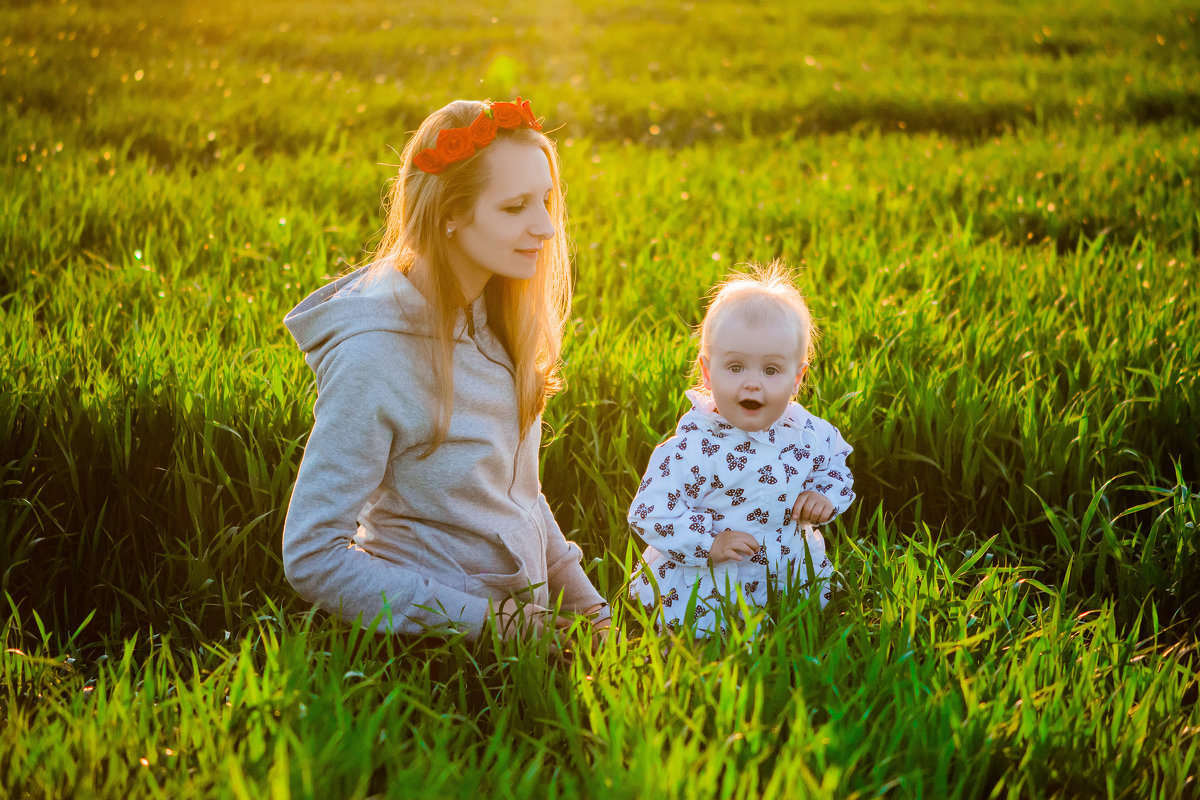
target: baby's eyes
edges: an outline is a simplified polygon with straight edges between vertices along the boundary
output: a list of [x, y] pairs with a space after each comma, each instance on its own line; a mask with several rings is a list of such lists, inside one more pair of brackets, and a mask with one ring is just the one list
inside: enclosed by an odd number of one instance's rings
[[509, 206], [504, 208], [503, 210], [511, 214], [517, 214], [521, 213], [524, 209], [524, 204], [519, 204], [521, 205]]
[[741, 365], [731, 365], [729, 368], [731, 372], [736, 374], [741, 373], [743, 369]]
[[776, 367], [770, 366], [765, 369], [765, 373], [769, 376], [773, 376], [779, 373], [779, 371]]

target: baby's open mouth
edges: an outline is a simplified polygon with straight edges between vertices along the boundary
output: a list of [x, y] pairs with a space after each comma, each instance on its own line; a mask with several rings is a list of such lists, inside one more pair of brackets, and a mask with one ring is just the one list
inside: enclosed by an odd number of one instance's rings
[[746, 410], [752, 411], [760, 409], [763, 405], [761, 402], [754, 400], [748, 400], [739, 401], [739, 405]]

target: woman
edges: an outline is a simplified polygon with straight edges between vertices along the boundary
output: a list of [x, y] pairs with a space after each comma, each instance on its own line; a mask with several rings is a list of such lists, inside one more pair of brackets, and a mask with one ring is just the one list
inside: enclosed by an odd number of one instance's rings
[[512, 103], [453, 102], [426, 118], [403, 152], [401, 171], [391, 191], [385, 234], [370, 264], [314, 292], [284, 319], [318, 379], [314, 421], [283, 529], [283, 554], [286, 577], [303, 597], [343, 617], [377, 621], [378, 630], [414, 634], [451, 626], [475, 637], [491, 622], [507, 635], [570, 623], [547, 609], [592, 615], [598, 629], [607, 625], [606, 605], [580, 567], [580, 548], [564, 539], [540, 490], [538, 466], [540, 416], [547, 398], [560, 388], [559, 358], [570, 293], [565, 217], [557, 154], [525, 100]]

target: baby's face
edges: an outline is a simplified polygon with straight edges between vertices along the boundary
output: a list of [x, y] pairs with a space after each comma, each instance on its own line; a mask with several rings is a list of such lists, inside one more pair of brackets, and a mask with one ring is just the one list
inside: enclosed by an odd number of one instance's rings
[[766, 430], [780, 418], [797, 390], [806, 366], [800, 362], [795, 332], [786, 320], [773, 320], [751, 323], [738, 313], [732, 313], [719, 322], [710, 339], [709, 354], [701, 359], [705, 387], [712, 393], [718, 412], [732, 424], [746, 431]]

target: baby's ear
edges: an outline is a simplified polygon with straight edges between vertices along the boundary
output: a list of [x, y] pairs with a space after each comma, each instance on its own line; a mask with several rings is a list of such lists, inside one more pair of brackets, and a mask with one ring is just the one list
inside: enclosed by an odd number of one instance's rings
[[701, 355], [699, 359], [702, 375], [703, 385], [706, 390], [711, 391], [711, 383], [709, 371], [709, 365], [708, 360], [705, 356]]
[[794, 387], [794, 391], [797, 391], [805, 378], [808, 370], [808, 363], [802, 363], [798, 370]]

